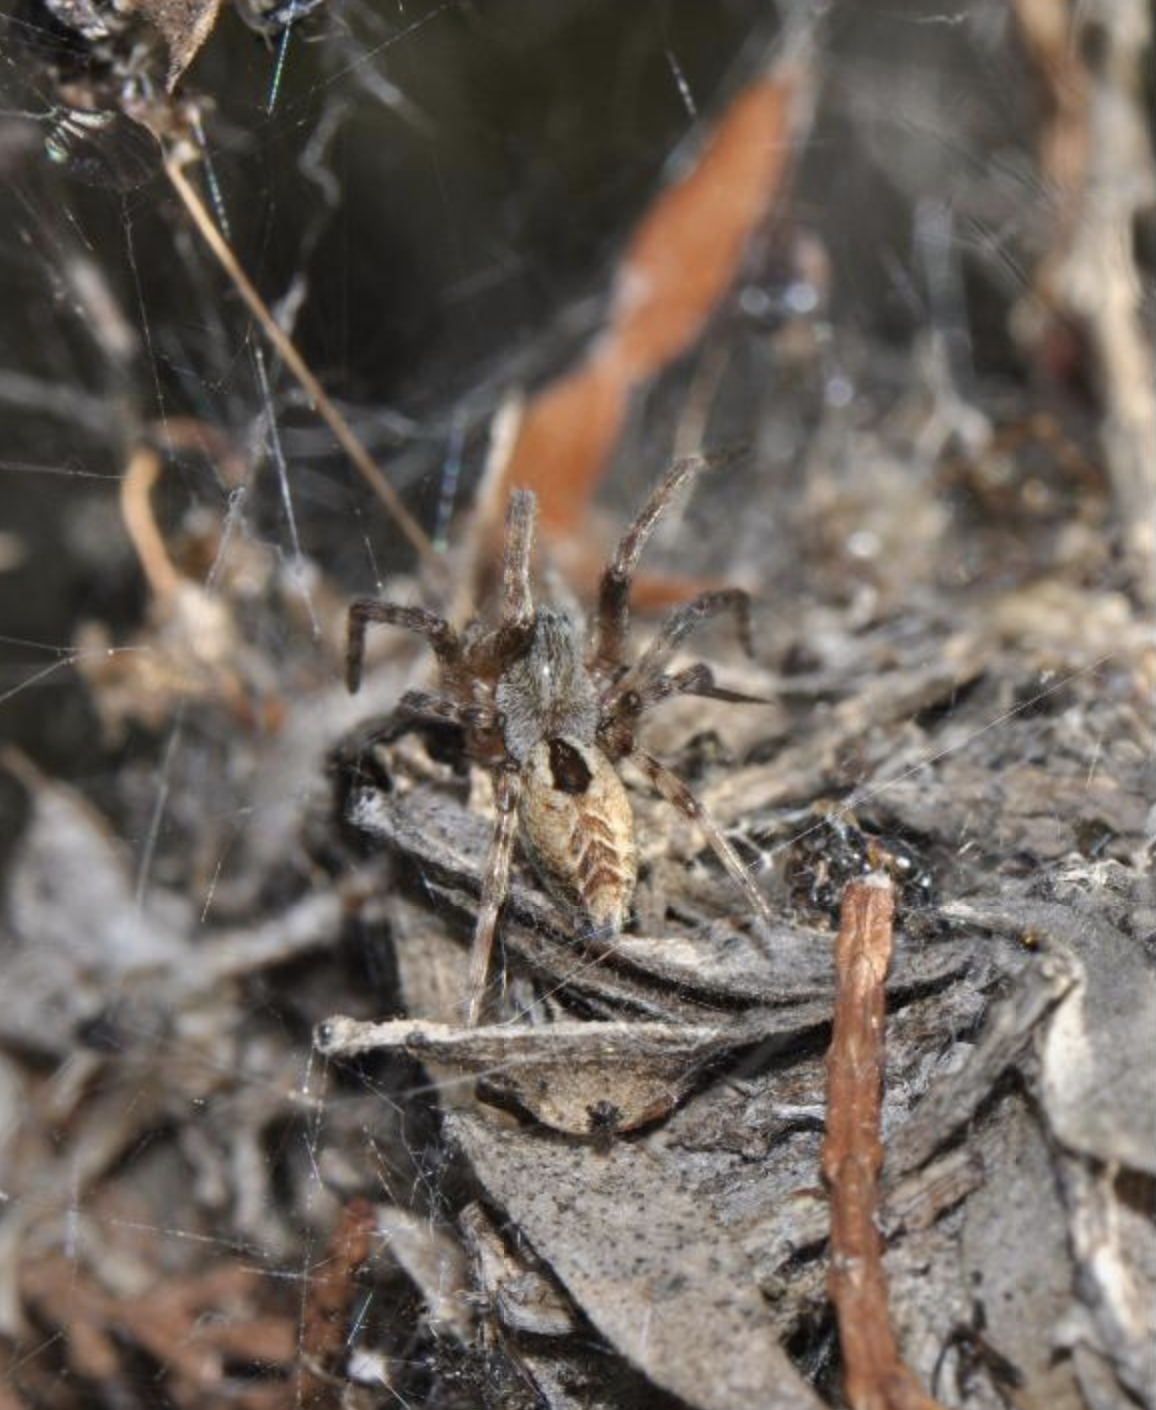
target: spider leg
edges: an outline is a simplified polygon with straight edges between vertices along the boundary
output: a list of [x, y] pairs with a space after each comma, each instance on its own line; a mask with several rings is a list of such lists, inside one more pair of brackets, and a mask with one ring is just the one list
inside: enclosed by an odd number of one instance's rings
[[614, 688], [613, 696], [618, 697], [630, 691], [643, 692], [651, 680], [658, 676], [686, 637], [702, 623], [724, 612], [733, 612], [741, 643], [748, 655], [753, 656], [750, 613], [751, 596], [742, 589], [728, 588], [705, 593], [671, 613], [641, 657], [622, 677]]
[[652, 756], [637, 749], [628, 756], [645, 774], [664, 799], [699, 826], [715, 854], [759, 915], [766, 921], [771, 921], [770, 909], [735, 849], [705, 807], [676, 775]]
[[410, 690], [402, 696], [397, 707], [398, 713], [443, 721], [467, 728], [485, 729], [495, 727], [497, 720], [497, 712], [484, 705], [461, 703], [450, 698], [418, 690]]
[[637, 706], [633, 713], [640, 714], [674, 695], [684, 694], [720, 700], [731, 703], [772, 704], [769, 699], [730, 690], [716, 686], [713, 672], [710, 667], [702, 663], [697, 663], [673, 675], [660, 674], [650, 678], [640, 690], [636, 692]]
[[531, 571], [536, 509], [536, 500], [532, 491], [521, 489], [512, 492], [507, 510], [499, 624], [469, 649], [469, 661], [474, 673], [482, 675], [497, 675], [509, 661], [518, 656], [528, 643], [534, 629], [535, 617], [531, 581]]
[[534, 614], [530, 574], [535, 522], [536, 502], [532, 491], [520, 489], [511, 493], [506, 518], [502, 594], [502, 626], [522, 628], [530, 624]]
[[467, 1026], [474, 1027], [480, 1022], [498, 916], [507, 893], [511, 859], [517, 823], [517, 808], [521, 787], [520, 775], [510, 770], [498, 774], [496, 792], [497, 817], [491, 837], [483, 878], [480, 905], [474, 933], [469, 975]]
[[352, 695], [360, 689], [367, 627], [371, 624], [390, 624], [415, 632], [428, 640], [440, 663], [451, 670], [459, 663], [460, 646], [457, 634], [444, 619], [422, 608], [403, 606], [370, 598], [359, 598], [352, 602], [348, 611], [346, 671], [347, 688]]
[[629, 600], [632, 582], [642, 551], [656, 524], [683, 483], [693, 474], [717, 462], [713, 457], [693, 456], [676, 461], [646, 502], [621, 539], [614, 555], [607, 565], [600, 583], [596, 618], [590, 657], [592, 668], [609, 674], [623, 662], [629, 627]]
[[703, 663], [697, 663], [673, 675], [662, 673], [653, 675], [636, 689], [621, 685], [613, 691], [603, 706], [598, 735], [599, 745], [613, 762], [635, 751], [635, 732], [640, 716], [674, 695], [690, 695], [733, 703], [766, 705], [774, 703], [768, 699], [717, 687], [711, 669]]

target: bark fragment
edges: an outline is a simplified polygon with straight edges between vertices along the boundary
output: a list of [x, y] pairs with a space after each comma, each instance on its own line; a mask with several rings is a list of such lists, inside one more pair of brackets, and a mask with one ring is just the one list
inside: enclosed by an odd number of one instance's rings
[[844, 893], [840, 929], [836, 944], [838, 985], [831, 1047], [828, 1056], [828, 1116], [821, 1164], [831, 1192], [831, 1266], [828, 1285], [838, 1315], [846, 1395], [854, 1410], [937, 1410], [937, 1402], [923, 1392], [913, 1374], [900, 1360], [889, 1321], [887, 1286], [882, 1263], [882, 1241], [877, 1226], [883, 1148], [880, 1137], [885, 1003], [884, 982], [892, 946], [894, 887], [888, 877], [875, 873], [862, 881], [850, 883]]

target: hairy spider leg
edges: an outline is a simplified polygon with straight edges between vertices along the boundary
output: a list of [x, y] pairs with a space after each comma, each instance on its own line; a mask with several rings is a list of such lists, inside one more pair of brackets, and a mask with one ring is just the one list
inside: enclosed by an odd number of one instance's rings
[[722, 688], [716, 685], [713, 671], [705, 663], [696, 663], [673, 675], [659, 674], [650, 678], [636, 694], [639, 703], [636, 713], [640, 714], [674, 695], [684, 694], [714, 699], [730, 703], [757, 704], [772, 704], [770, 699]]
[[642, 552], [655, 526], [683, 483], [696, 473], [717, 463], [719, 457], [693, 456], [677, 460], [643, 506], [622, 537], [615, 553], [604, 571], [600, 584], [591, 654], [591, 667], [608, 674], [623, 663], [629, 630], [629, 600], [634, 575]]
[[534, 611], [530, 576], [536, 512], [536, 501], [532, 491], [517, 488], [510, 497], [506, 516], [502, 598], [502, 621], [504, 626], [525, 627], [533, 621]]
[[487, 705], [459, 702], [447, 697], [419, 690], [412, 690], [405, 693], [398, 702], [397, 713], [439, 720], [466, 728], [489, 729], [496, 725], [497, 713]]
[[749, 656], [754, 655], [751, 631], [751, 598], [744, 589], [728, 588], [704, 593], [672, 612], [638, 661], [617, 682], [614, 693], [616, 697], [631, 691], [643, 691], [650, 680], [659, 675], [686, 637], [702, 623], [724, 612], [734, 613], [741, 645]]
[[496, 783], [496, 817], [485, 865], [479, 911], [474, 933], [469, 975], [467, 1026], [476, 1027], [481, 1019], [493, 945], [499, 913], [507, 893], [513, 845], [517, 827], [517, 810], [521, 787], [521, 775], [511, 770], [505, 770], [498, 775]]
[[422, 608], [398, 605], [369, 598], [360, 598], [353, 601], [348, 610], [346, 673], [347, 688], [351, 694], [357, 693], [361, 684], [366, 632], [369, 624], [387, 624], [401, 627], [426, 638], [442, 666], [452, 672], [459, 665], [461, 648], [457, 634], [443, 618]]
[[732, 878], [740, 887], [758, 914], [766, 921], [772, 920], [768, 904], [757, 888], [741, 858], [706, 808], [677, 776], [652, 756], [641, 750], [635, 750], [628, 756], [645, 774], [663, 798], [699, 827], [714, 852]]
[[524, 650], [533, 634], [536, 617], [531, 584], [531, 571], [537, 500], [531, 490], [518, 489], [511, 494], [507, 508], [501, 591], [500, 619], [497, 628], [487, 632], [468, 648], [467, 659], [476, 676], [500, 675], [507, 665]]

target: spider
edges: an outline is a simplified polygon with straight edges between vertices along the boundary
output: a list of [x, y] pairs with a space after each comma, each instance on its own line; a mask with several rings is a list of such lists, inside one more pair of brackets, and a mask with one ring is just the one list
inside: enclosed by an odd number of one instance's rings
[[752, 654], [749, 594], [735, 587], [706, 592], [672, 611], [640, 657], [628, 662], [629, 596], [643, 545], [680, 486], [707, 462], [694, 458], [676, 462], [628, 528], [602, 574], [592, 630], [584, 648], [581, 627], [564, 611], [534, 605], [530, 578], [536, 506], [532, 491], [515, 489], [508, 504], [498, 622], [495, 626], [473, 617], [460, 632], [430, 610], [367, 598], [353, 600], [348, 612], [347, 687], [356, 694], [361, 682], [366, 632], [371, 623], [399, 626], [426, 638], [439, 664], [439, 692], [407, 691], [398, 704], [399, 714], [454, 723], [463, 729], [467, 754], [494, 776], [496, 817], [487, 855], [471, 954], [467, 1024], [474, 1027], [480, 1020], [499, 912], [506, 896], [516, 836], [550, 893], [604, 934], [615, 935], [626, 920], [638, 873], [632, 809], [616, 767], [625, 758], [637, 766], [665, 800], [698, 825], [719, 859], [759, 916], [769, 919], [768, 907], [736, 851], [707, 811], [676, 775], [635, 743], [639, 721], [648, 710], [675, 694], [687, 694], [743, 703], [766, 703], [716, 686], [710, 667], [696, 663], [671, 675], [666, 668], [685, 638], [700, 624], [721, 613], [733, 613], [744, 650]]

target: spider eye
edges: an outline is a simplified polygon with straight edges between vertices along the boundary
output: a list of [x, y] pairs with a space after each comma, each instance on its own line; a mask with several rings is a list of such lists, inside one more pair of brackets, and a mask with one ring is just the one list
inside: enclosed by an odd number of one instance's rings
[[553, 783], [557, 790], [567, 794], [580, 795], [587, 791], [593, 778], [592, 772], [579, 750], [560, 737], [548, 741], [549, 760]]

